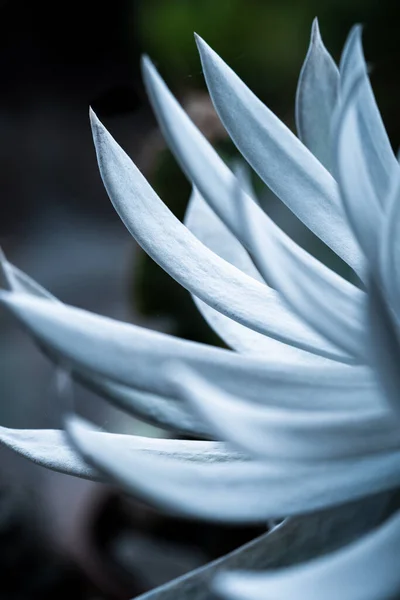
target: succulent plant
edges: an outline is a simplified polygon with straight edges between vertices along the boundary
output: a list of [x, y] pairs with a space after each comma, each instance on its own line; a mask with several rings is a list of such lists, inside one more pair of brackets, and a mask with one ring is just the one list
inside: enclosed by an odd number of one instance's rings
[[[152, 593], [158, 598], [207, 597], [209, 582], [225, 598], [242, 599], [305, 597], [311, 598], [374, 599], [391, 597], [400, 591], [398, 560], [400, 512], [386, 518], [395, 489], [400, 485], [399, 302], [400, 272], [396, 263], [398, 230], [400, 226], [400, 173], [372, 92], [363, 55], [359, 26], [348, 35], [339, 70], [324, 46], [315, 21], [310, 46], [300, 77], [295, 107], [299, 139], [263, 104], [201, 38], [197, 40], [207, 84], [218, 115], [246, 161], [303, 223], [352, 268], [358, 279], [349, 282], [291, 240], [262, 210], [242, 173], [233, 173], [187, 117], [147, 57], [142, 62], [147, 90], [167, 142], [194, 187], [184, 224], [176, 219], [93, 113], [91, 119], [100, 172], [113, 205], [127, 228], [150, 256], [192, 294], [200, 312], [233, 350], [226, 350], [179, 339], [64, 305], [3, 258], [1, 303], [15, 315], [53, 361], [68, 368], [73, 376], [134, 415], [201, 440], [153, 439], [102, 432], [70, 413], [65, 418], [65, 431], [0, 429], [2, 442], [44, 466], [81, 477], [112, 480], [130, 492], [170, 512], [210, 521], [255, 523], [278, 518], [284, 522], [237, 552]], [[269, 569], [309, 559], [314, 560], [275, 571]], [[216, 575], [223, 567], [242, 571]]]

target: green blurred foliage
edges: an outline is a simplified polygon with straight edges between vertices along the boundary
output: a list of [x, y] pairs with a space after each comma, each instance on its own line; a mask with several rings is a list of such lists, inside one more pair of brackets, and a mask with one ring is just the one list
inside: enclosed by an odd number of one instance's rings
[[311, 24], [314, 17], [318, 16], [323, 36], [334, 57], [338, 59], [346, 36], [351, 26], [358, 21], [366, 25], [365, 40], [368, 54], [383, 60], [398, 47], [398, 28], [400, 24], [400, 3], [396, 0], [309, 0], [147, 0], [140, 3], [135, 18], [140, 44], [158, 65], [172, 87], [204, 86], [197, 50], [193, 37], [194, 30], [200, 35], [220, 54], [257, 94], [268, 100], [270, 105], [279, 105], [284, 114], [292, 105], [297, 77], [307, 49]]

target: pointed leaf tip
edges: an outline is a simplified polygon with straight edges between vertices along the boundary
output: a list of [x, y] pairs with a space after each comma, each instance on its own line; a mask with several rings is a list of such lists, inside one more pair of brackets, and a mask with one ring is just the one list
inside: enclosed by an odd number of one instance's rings
[[142, 76], [145, 77], [146, 72], [150, 70], [156, 71], [153, 63], [149, 56], [146, 54], [142, 54], [140, 60], [141, 64]]
[[91, 106], [89, 106], [89, 117], [92, 128], [100, 122], [96, 114]]
[[311, 33], [311, 42], [315, 42], [314, 43], [322, 41], [321, 38], [319, 26], [318, 17], [314, 17], [312, 24]]

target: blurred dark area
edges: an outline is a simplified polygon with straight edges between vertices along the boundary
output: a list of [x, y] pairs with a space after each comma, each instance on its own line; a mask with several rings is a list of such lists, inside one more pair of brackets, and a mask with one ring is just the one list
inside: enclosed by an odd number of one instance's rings
[[[107, 197], [99, 175], [89, 127], [88, 106], [92, 106], [107, 127], [148, 178], [165, 203], [182, 219], [190, 192], [189, 185], [161, 138], [148, 104], [140, 77], [140, 55], [147, 52], [193, 119], [227, 160], [236, 155], [208, 100], [192, 31], [199, 33], [290, 128], [294, 128], [294, 100], [297, 80], [308, 46], [312, 18], [318, 15], [323, 39], [337, 61], [349, 29], [356, 22], [364, 23], [364, 46], [376, 95], [394, 148], [398, 148], [400, 137], [400, 3], [396, 0], [238, 0], [132, 0], [101, 4], [90, 0], [52, 3], [5, 0], [0, 1], [0, 195], [1, 201], [0, 242], [9, 259], [62, 300], [98, 312], [208, 343], [221, 343], [198, 314], [189, 295], [142, 253], [120, 222]], [[138, 593], [224, 553], [262, 531], [216, 528], [176, 523], [143, 507], [115, 508], [100, 484], [87, 484], [46, 472], [1, 448], [0, 505], [0, 569], [3, 573], [4, 548], [15, 548], [11, 569], [32, 573], [32, 580], [13, 579], [4, 599], [56, 598], [124, 598], [127, 591]], [[0, 424], [11, 427], [60, 427], [61, 407], [56, 390], [54, 368], [7, 315], [1, 313]], [[163, 434], [110, 408], [105, 401], [76, 385], [74, 392], [77, 411], [108, 429], [147, 435]], [[79, 538], [72, 545], [83, 552], [70, 553], [71, 546], [59, 542], [76, 504], [93, 516], [95, 534], [89, 546]], [[190, 561], [186, 550], [176, 551], [176, 560], [162, 569], [155, 546], [169, 543], [193, 550]], [[297, 227], [279, 203], [271, 201], [267, 208], [283, 227]], [[58, 511], [56, 535], [43, 535], [43, 512]], [[127, 519], [130, 533], [117, 559], [111, 550]], [[101, 497], [101, 510], [81, 499]], [[147, 557], [151, 566], [157, 577], [145, 578]], [[132, 565], [141, 554], [143, 568], [136, 572]], [[116, 592], [107, 582], [114, 579], [123, 582]], [[121, 571], [121, 565], [128, 565], [129, 577]], [[105, 581], [98, 577], [100, 571], [108, 574]]]

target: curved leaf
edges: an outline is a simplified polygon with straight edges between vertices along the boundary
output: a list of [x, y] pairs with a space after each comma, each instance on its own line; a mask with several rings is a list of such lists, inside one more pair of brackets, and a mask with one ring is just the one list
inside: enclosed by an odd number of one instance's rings
[[380, 244], [378, 249], [379, 255], [378, 269], [375, 275], [377, 279], [384, 288], [385, 292], [385, 299], [395, 313], [400, 323], [400, 268], [399, 264], [400, 248], [400, 176], [394, 180], [391, 191], [387, 202], [388, 206], [383, 216], [379, 238]]
[[[222, 442], [215, 442], [150, 438], [133, 435], [108, 433], [86, 429], [86, 437], [96, 445], [103, 445], [112, 453], [134, 454], [138, 456], [144, 455], [165, 456], [184, 462], [209, 464], [228, 461], [243, 461], [247, 460], [244, 456], [230, 449]], [[64, 432], [59, 430], [34, 429], [13, 429], [0, 427], [0, 443], [35, 463], [52, 470], [78, 477], [94, 480], [105, 480], [100, 472], [87, 464], [68, 442]]]
[[197, 37], [197, 41], [207, 84], [215, 107], [225, 127], [240, 151], [252, 167], [279, 198], [319, 237], [353, 268], [358, 273], [362, 274], [364, 267], [364, 258], [344, 215], [341, 205], [336, 183], [329, 173], [311, 153], [269, 109], [259, 101], [256, 97], [235, 74], [204, 41]]
[[365, 301], [365, 293], [330, 270], [321, 270], [319, 260], [310, 257], [306, 264], [301, 250], [295, 255], [289, 253], [288, 245], [271, 239], [265, 232], [260, 223], [248, 209], [241, 192], [241, 187], [236, 187], [238, 213], [246, 229], [247, 236], [253, 240], [254, 255], [258, 269], [268, 281], [270, 281], [296, 313], [313, 328], [355, 361], [361, 362], [365, 361]]
[[331, 171], [332, 154], [331, 141], [331, 120], [338, 100], [340, 77], [338, 69], [330, 54], [326, 49], [321, 38], [317, 18], [313, 22], [309, 48], [301, 71], [297, 88], [296, 101], [296, 124], [299, 137], [305, 145], [323, 165], [327, 170]]
[[231, 600], [263, 600], [268, 597], [278, 600], [294, 597], [301, 597], [310, 600], [338, 600], [385, 600], [396, 597], [400, 589], [400, 571], [398, 567], [398, 549], [400, 545], [400, 511], [373, 532], [335, 553], [306, 564], [275, 572], [220, 574], [215, 582], [215, 589]]
[[70, 441], [85, 459], [131, 493], [168, 511], [211, 521], [257, 523], [269, 518], [280, 518], [332, 506], [400, 486], [400, 451], [349, 460], [308, 465], [282, 461], [263, 463], [254, 462], [199, 465], [195, 464], [188, 465], [176, 460], [127, 453], [122, 449], [111, 448], [86, 434], [92, 430], [78, 418], [69, 418], [66, 422], [66, 428]]
[[400, 414], [400, 399], [399, 395], [400, 385], [400, 374], [398, 366], [398, 359], [400, 355], [400, 345], [398, 329], [393, 321], [392, 317], [378, 284], [371, 278], [369, 285], [368, 303], [369, 313], [369, 329], [371, 337], [370, 350], [370, 357], [371, 365], [377, 375], [383, 389], [386, 393], [386, 397], [390, 405], [397, 413], [397, 421], [393, 414], [395, 425], [400, 429], [399, 412]]
[[290, 460], [294, 462], [315, 462], [353, 458], [394, 450], [400, 450], [400, 425], [387, 408], [382, 408], [336, 412], [307, 411], [266, 406], [247, 402], [231, 394], [224, 393], [217, 386], [212, 385], [192, 371], [176, 363], [170, 370], [178, 395], [195, 409], [201, 418], [208, 423], [218, 439], [224, 439], [246, 452], [264, 460]]
[[345, 98], [354, 80], [360, 77], [360, 93], [357, 108], [357, 119], [369, 172], [371, 176], [371, 182], [374, 187], [375, 192], [380, 201], [381, 205], [385, 205], [393, 177], [398, 177], [399, 167], [394, 154], [379, 111], [374, 96], [368, 75], [363, 52], [361, 38], [362, 28], [358, 25], [353, 27], [347, 39], [340, 63], [341, 82], [342, 94]]
[[238, 270], [205, 247], [169, 210], [158, 197], [136, 167], [95, 116], [91, 113], [93, 135], [100, 171], [107, 191], [114, 206], [125, 225], [138, 242], [153, 259], [182, 285], [201, 299], [227, 316], [259, 332], [303, 348], [336, 358], [336, 350], [304, 325], [288, 311], [274, 291]]
[[[194, 235], [211, 250], [247, 274], [258, 280], [262, 279], [244, 248], [204, 200], [194, 187], [185, 215], [185, 224]], [[323, 361], [323, 358], [258, 333], [225, 316], [197, 298], [196, 296], [192, 296], [195, 303], [201, 313], [209, 324], [226, 343], [237, 351], [277, 357], [288, 358], [292, 357], [299, 361], [310, 362]]]
[[[150, 61], [146, 57], [143, 62], [143, 75], [149, 96], [161, 127], [170, 147], [194, 184], [200, 191], [204, 199], [233, 233], [243, 244], [248, 250], [253, 260], [257, 259], [257, 254], [254, 250], [252, 237], [247, 236], [240, 219], [238, 219], [234, 204], [234, 194], [238, 184], [237, 180], [232, 173], [200, 132], [194, 125], [172, 95]], [[248, 185], [246, 181], [241, 181], [241, 186], [243, 190], [243, 200], [247, 209], [265, 230], [265, 234], [278, 243], [286, 244], [288, 252], [288, 261], [293, 253], [293, 262], [297, 262], [299, 252], [306, 266], [311, 262], [311, 267], [315, 264], [315, 260], [288, 237], [265, 213], [247, 192]], [[322, 276], [330, 276], [328, 267], [319, 262], [319, 269]], [[293, 136], [294, 141], [299, 144], [298, 140]], [[319, 166], [324, 172], [323, 167]]]
[[311, 365], [287, 360], [264, 359], [257, 356], [243, 355], [226, 350], [180, 339], [133, 325], [120, 322], [76, 308], [46, 300], [3, 291], [0, 295], [0, 302], [20, 320], [29, 331], [57, 354], [61, 363], [67, 362], [69, 367], [97, 374], [122, 384], [167, 397], [174, 397], [175, 393], [167, 372], [162, 369], [166, 361], [177, 360], [193, 368], [209, 381], [217, 383], [220, 388], [246, 399], [275, 405], [308, 409], [335, 410], [374, 406], [380, 403], [380, 392], [369, 369], [364, 367], [351, 367], [337, 363]]
[[382, 219], [380, 201], [374, 189], [370, 175], [370, 168], [365, 150], [365, 145], [357, 116], [359, 103], [362, 89], [360, 79], [354, 79], [351, 86], [338, 111], [335, 121], [335, 142], [334, 153], [336, 174], [339, 185], [344, 206], [350, 222], [361, 246], [370, 263], [370, 268], [374, 267], [377, 257], [377, 237]]
[[[138, 417], [155, 425], [196, 436], [203, 437], [210, 437], [210, 431], [197, 420], [186, 408], [181, 402], [159, 395], [153, 394], [119, 384], [107, 379], [96, 376], [83, 370], [72, 372], [73, 376], [87, 387], [106, 398], [121, 408]], [[41, 298], [45, 298], [59, 303], [58, 299], [23, 272], [7, 261], [3, 254], [0, 258], [0, 267], [6, 278], [9, 286], [16, 291], [21, 291]], [[53, 359], [50, 351], [47, 355]]]
[[239, 568], [258, 570], [276, 568], [295, 564], [332, 551], [351, 541], [380, 523], [388, 503], [388, 494], [383, 494], [376, 497], [305, 516], [287, 519], [270, 532], [263, 535], [223, 557], [140, 596], [138, 600], [189, 600], [195, 598], [199, 600], [209, 600], [211, 582], [216, 573]]

